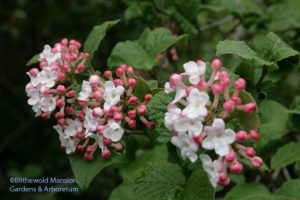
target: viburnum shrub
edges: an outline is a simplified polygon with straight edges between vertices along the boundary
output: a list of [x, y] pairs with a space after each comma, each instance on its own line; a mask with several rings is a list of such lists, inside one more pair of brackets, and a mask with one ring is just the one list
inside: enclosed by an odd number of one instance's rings
[[[187, 34], [180, 35], [168, 27], [146, 28], [137, 40], [118, 42], [113, 48], [105, 66], [95, 65], [95, 54], [107, 31], [120, 20], [114, 20], [95, 26], [83, 44], [75, 40], [63, 39], [53, 46], [45, 45], [43, 51], [29, 61], [27, 65], [38, 64], [35, 68], [30, 69], [27, 74], [31, 80], [26, 86], [28, 103], [39, 118], [55, 120], [54, 128], [58, 134], [61, 147], [68, 156], [72, 170], [80, 188], [87, 189], [92, 180], [105, 167], [115, 167], [114, 172], [124, 180], [111, 194], [110, 199], [172, 199], [176, 200], [189, 199], [212, 199], [216, 196], [227, 200], [244, 198], [282, 199], [289, 192], [282, 192], [287, 187], [280, 175], [281, 171], [287, 181], [291, 178], [288, 166], [299, 161], [299, 143], [289, 142], [295, 135], [285, 136], [288, 132], [289, 113], [298, 113], [298, 98], [295, 98], [290, 110], [276, 101], [264, 98], [276, 98], [268, 96], [274, 89], [275, 82], [281, 83], [276, 71], [289, 64], [299, 65], [299, 53], [273, 33], [257, 38], [252, 49], [244, 41], [225, 40], [219, 42], [216, 48], [216, 58], [224, 55], [224, 64], [217, 58], [210, 62], [200, 60], [185, 62], [186, 58], [193, 57], [181, 47], [186, 45]], [[211, 58], [210, 51], [204, 51], [201, 46], [192, 49], [194, 55], [200, 55]], [[294, 191], [298, 190], [292, 180], [286, 182]], [[282, 184], [281, 189], [275, 188], [275, 194], [270, 194], [266, 186], [272, 189]], [[260, 192], [256, 195], [248, 194], [248, 188]], [[299, 163], [294, 166], [295, 175], [299, 170]], [[185, 21], [176, 12], [173, 16]], [[226, 54], [235, 54], [234, 59]], [[294, 125], [298, 118], [293, 118]], [[245, 183], [255, 181], [260, 183]]]
[[264, 162], [257, 154], [251, 144], [259, 139], [259, 133], [255, 130], [233, 130], [226, 125], [235, 118], [230, 115], [237, 110], [242, 111], [249, 115], [256, 111], [256, 103], [244, 103], [239, 95], [246, 88], [246, 82], [243, 78], [233, 79], [228, 72], [222, 69], [222, 62], [218, 59], [214, 59], [210, 65], [211, 69], [208, 77], [207, 67], [205, 62], [200, 60], [187, 62], [183, 66], [185, 72], [180, 74], [172, 74], [169, 81], [165, 85], [165, 92], [170, 93], [175, 92], [176, 94], [173, 100], [168, 106], [164, 119], [165, 125], [173, 134], [171, 141], [180, 151], [182, 158], [195, 162], [200, 158], [204, 169], [207, 173], [211, 183], [215, 188], [219, 182], [223, 186], [229, 185], [230, 181], [227, 167], [233, 174], [238, 174], [242, 172], [243, 166], [241, 159], [247, 159], [254, 168], [260, 168]]
[[78, 152], [84, 152], [84, 159], [91, 160], [97, 153], [97, 149], [100, 149], [102, 157], [106, 159], [112, 155], [112, 151], [119, 152], [123, 150], [123, 144], [122, 140], [125, 133], [125, 129], [134, 129], [138, 126], [143, 126], [149, 129], [153, 129], [155, 127], [153, 123], [146, 118], [147, 108], [147, 103], [152, 99], [152, 94], [146, 93], [141, 102], [133, 93], [137, 83], [134, 73], [133, 67], [122, 64], [114, 72], [107, 70], [100, 76], [98, 72], [88, 68], [86, 63], [90, 61], [90, 53], [80, 51], [81, 44], [75, 40], [63, 39], [52, 47], [45, 45], [43, 52], [39, 54], [39, 68], [31, 68], [27, 74], [30, 78], [30, 82], [26, 86], [26, 91], [29, 98], [28, 103], [36, 114], [36, 116], [40, 116], [45, 119], [49, 119], [51, 116], [55, 118], [57, 123], [53, 128], [58, 132], [61, 145], [67, 154]]

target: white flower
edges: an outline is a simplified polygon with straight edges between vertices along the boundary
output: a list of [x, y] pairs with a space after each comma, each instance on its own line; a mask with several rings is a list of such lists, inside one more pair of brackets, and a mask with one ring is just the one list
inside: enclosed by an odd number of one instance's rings
[[200, 135], [202, 132], [203, 127], [201, 119], [194, 119], [192, 120], [185, 117], [181, 117], [181, 118], [177, 120], [174, 126], [175, 131], [180, 132], [178, 133], [183, 133], [188, 132], [188, 135], [191, 137]]
[[68, 125], [65, 127], [64, 132], [67, 136], [75, 136], [77, 133], [82, 131], [82, 124], [79, 119], [76, 118], [75, 120], [69, 118], [67, 119], [66, 120], [66, 121]]
[[165, 113], [164, 121], [165, 125], [168, 129], [172, 131], [173, 129], [173, 127], [176, 122], [180, 117], [181, 111], [176, 105], [172, 104], [168, 106], [168, 111], [169, 112]]
[[224, 130], [225, 128], [225, 124], [223, 120], [219, 118], [215, 118], [213, 122], [212, 127], [210, 127], [206, 130], [207, 134], [207, 137], [203, 140], [202, 145], [202, 147], [208, 150], [210, 150], [214, 149], [217, 154], [221, 156], [224, 156], [228, 154], [230, 150], [229, 145], [230, 144], [234, 142], [235, 138], [235, 133], [233, 130], [229, 129]]
[[84, 80], [82, 84], [82, 90], [80, 91], [78, 99], [81, 101], [87, 101], [91, 95], [92, 91], [92, 89], [89, 83], [89, 82]]
[[209, 100], [209, 96], [204, 92], [200, 92], [198, 89], [194, 88], [190, 91], [189, 97], [188, 95], [187, 100], [189, 104], [183, 111], [183, 115], [184, 115], [191, 119], [196, 119], [194, 118], [200, 117], [204, 118], [207, 114], [207, 110], [206, 107], [205, 107]]
[[26, 86], [26, 92], [28, 97], [31, 97], [28, 100], [28, 104], [32, 106], [39, 103], [40, 99], [41, 99], [41, 95], [38, 88], [34, 87], [33, 87], [31, 83], [28, 83]]
[[172, 104], [176, 103], [184, 97], [186, 96], [186, 90], [184, 88], [180, 87], [176, 87], [176, 94], [174, 100], [170, 103], [174, 103]]
[[191, 162], [195, 162], [197, 160], [197, 156], [196, 152], [198, 151], [198, 145], [194, 142], [192, 138], [185, 134], [179, 133], [179, 135], [177, 136], [173, 136], [171, 140], [171, 143], [178, 147], [181, 151], [181, 155], [183, 159], [189, 158]]
[[85, 111], [85, 119], [83, 125], [85, 129], [85, 136], [87, 137], [91, 135], [92, 133], [92, 132], [96, 131], [98, 124], [98, 123], [95, 117], [93, 116], [92, 111], [90, 108], [86, 108]]
[[220, 171], [222, 167], [222, 163], [221, 162], [217, 160], [213, 161], [212, 160], [209, 156], [205, 154], [202, 154], [199, 156], [202, 162], [203, 168], [206, 172], [208, 175], [210, 183], [211, 181], [212, 186], [216, 188], [219, 180], [219, 174], [218, 172]]
[[[47, 45], [45, 45], [44, 48], [43, 52], [40, 55], [40, 59], [44, 59], [46, 60], [48, 64], [50, 64], [54, 62], [59, 61], [61, 58], [61, 54], [60, 52], [54, 53], [52, 53], [52, 49], [51, 46]], [[56, 50], [61, 50], [57, 48]]]
[[115, 87], [114, 83], [111, 81], [106, 81], [105, 84], [105, 89], [103, 97], [105, 101], [104, 106], [104, 110], [108, 111], [111, 107], [112, 106], [116, 105], [120, 100], [120, 98], [123, 94], [125, 90], [123, 86], [119, 86]]
[[52, 68], [49, 67], [44, 67], [42, 71], [37, 75], [39, 83], [43, 84], [43, 85], [48, 87], [49, 88], [53, 87], [55, 84], [56, 79], [57, 81], [57, 72], [50, 69]]
[[204, 75], [206, 68], [206, 64], [203, 62], [200, 63], [202, 64], [197, 64], [197, 63], [193, 61], [186, 62], [183, 66], [185, 70], [185, 72], [189, 77], [189, 82], [194, 85], [197, 85], [200, 81], [200, 76], [203, 75]]
[[63, 132], [63, 128], [61, 126], [57, 125], [53, 127], [58, 133], [59, 134], [59, 138], [61, 143], [61, 145], [65, 147], [65, 150], [66, 154], [70, 154], [74, 152], [75, 152], [76, 148], [76, 144], [74, 140], [68, 136]]
[[175, 91], [173, 88], [172, 89], [169, 82], [166, 82], [164, 86], [165, 90], [165, 93], [170, 93]]
[[124, 131], [120, 126], [119, 124], [113, 121], [109, 121], [108, 123], [108, 127], [106, 127], [103, 131], [103, 135], [107, 138], [111, 139], [114, 143], [115, 142], [119, 141], [122, 137], [124, 133]]
[[44, 112], [53, 112], [51, 111], [55, 110], [56, 106], [56, 99], [52, 96], [45, 96], [47, 97], [42, 97], [40, 101], [41, 109]]

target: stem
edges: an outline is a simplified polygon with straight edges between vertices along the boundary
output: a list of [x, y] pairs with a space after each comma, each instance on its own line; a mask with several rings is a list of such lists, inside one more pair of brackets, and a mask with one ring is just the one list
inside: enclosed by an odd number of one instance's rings
[[261, 85], [264, 79], [268, 72], [268, 71], [265, 65], [263, 66], [263, 70], [260, 78], [256, 85], [256, 88], [259, 90], [261, 87]]
[[283, 171], [284, 176], [287, 181], [292, 179], [290, 174], [289, 173], [288, 169], [286, 167], [282, 169]]

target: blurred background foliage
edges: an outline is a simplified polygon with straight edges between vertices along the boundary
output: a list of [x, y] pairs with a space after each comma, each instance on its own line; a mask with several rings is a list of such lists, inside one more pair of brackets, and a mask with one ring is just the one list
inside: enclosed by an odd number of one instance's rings
[[[52, 44], [64, 37], [76, 39], [83, 42], [93, 26], [101, 23], [107, 20], [122, 19], [121, 23], [112, 28], [108, 33], [97, 52], [93, 62], [96, 69], [105, 70], [107, 60], [114, 46], [120, 41], [138, 39], [145, 28], [167, 27], [176, 35], [187, 34], [189, 37], [187, 46], [176, 49], [180, 59], [175, 63], [170, 59], [169, 67], [165, 68], [157, 66], [154, 70], [154, 75], [161, 83], [186, 60], [197, 59], [210, 60], [214, 58], [218, 42], [226, 39], [243, 40], [251, 47], [258, 47], [261, 43], [261, 39], [269, 32], [274, 32], [295, 49], [300, 49], [300, 1], [295, 0], [183, 0], [38, 0], [0, 0], [0, 42], [1, 68], [0, 79], [1, 105], [1, 122], [0, 151], [1, 160], [0, 175], [0, 199], [47, 199], [51, 200], [68, 199], [108, 199], [111, 192], [122, 180], [115, 168], [107, 168], [98, 175], [91, 185], [87, 192], [71, 193], [57, 193], [42, 194], [20, 193], [13, 194], [8, 192], [9, 182], [9, 177], [14, 176], [39, 177], [53, 176], [58, 177], [73, 177], [67, 157], [59, 148], [59, 142], [56, 134], [50, 126], [51, 122], [35, 118], [33, 113], [28, 105], [24, 88], [28, 78], [25, 74], [28, 69], [25, 64], [31, 57], [42, 50], [44, 44]], [[263, 157], [269, 159], [274, 152], [273, 146], [279, 147], [288, 142], [299, 140], [299, 127], [300, 113], [299, 98], [300, 92], [299, 63], [292, 60], [279, 63], [279, 70], [271, 71], [259, 87], [249, 86], [253, 96], [259, 101], [266, 99], [272, 99], [282, 104], [289, 114], [290, 119], [286, 129], [285, 138], [280, 138], [267, 145], [261, 151]], [[233, 56], [223, 60], [226, 66], [234, 69], [244, 77], [250, 77], [247, 71], [239, 70], [240, 65], [246, 66], [251, 64], [243, 61], [237, 57]], [[288, 169], [293, 177], [300, 176], [299, 163]], [[244, 177], [236, 177], [236, 182], [245, 182]], [[246, 175], [248, 180], [254, 179], [249, 171]], [[271, 182], [270, 189], [278, 183]], [[221, 192], [219, 196], [224, 196], [225, 192]], [[166, 56], [171, 57], [167, 51]]]

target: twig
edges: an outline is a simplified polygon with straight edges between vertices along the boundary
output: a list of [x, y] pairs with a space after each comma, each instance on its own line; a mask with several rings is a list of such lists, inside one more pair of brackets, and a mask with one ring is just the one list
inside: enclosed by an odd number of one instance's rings
[[286, 167], [282, 169], [284, 176], [287, 181], [292, 179], [287, 168]]

